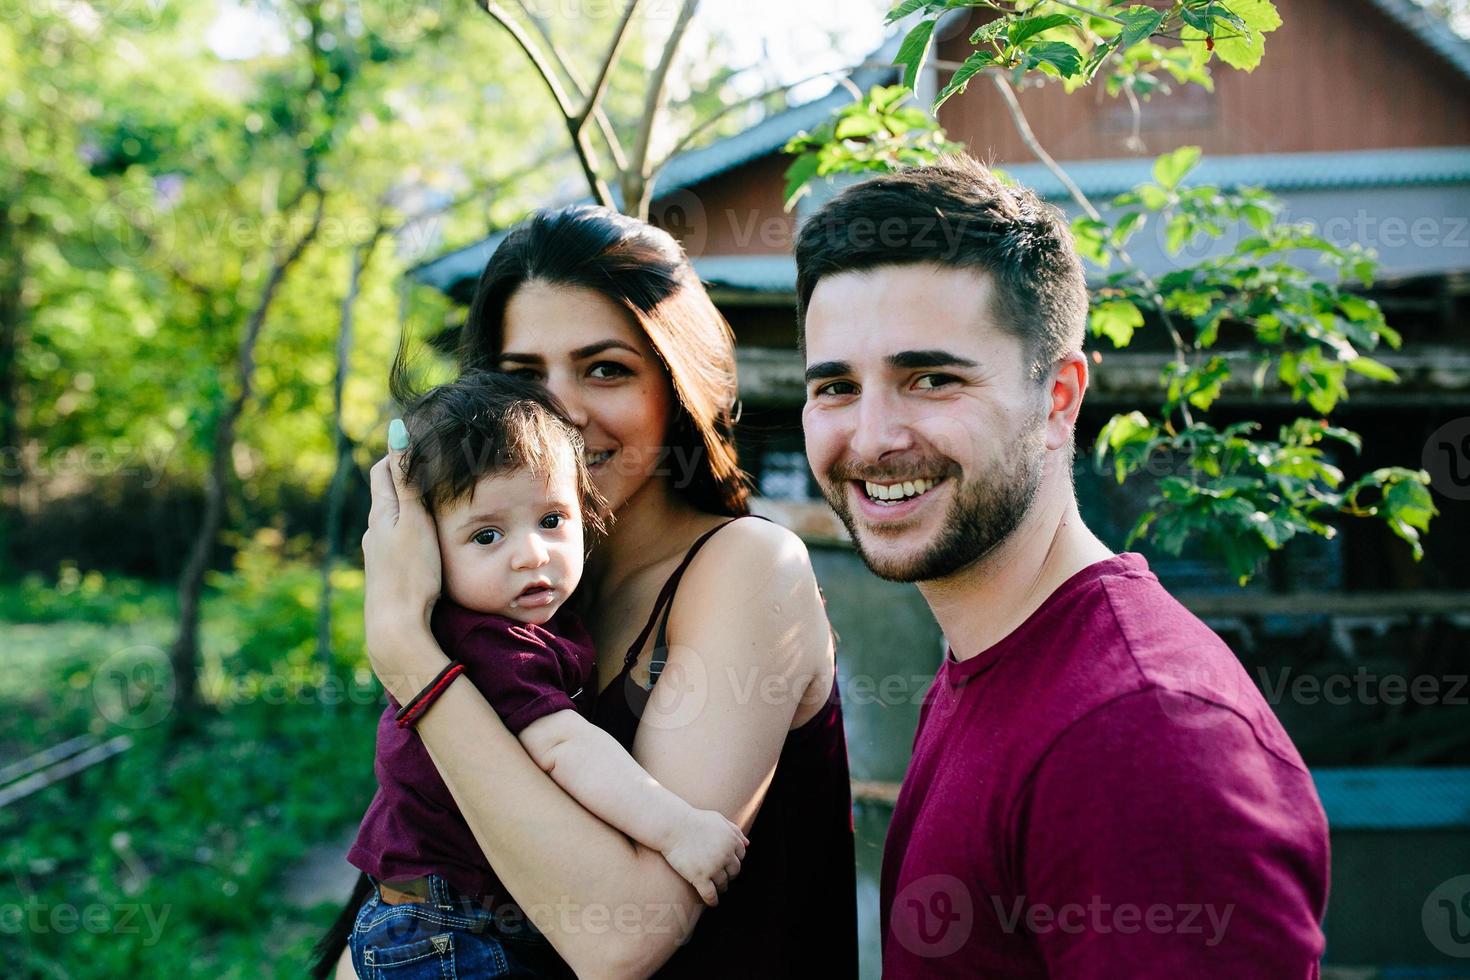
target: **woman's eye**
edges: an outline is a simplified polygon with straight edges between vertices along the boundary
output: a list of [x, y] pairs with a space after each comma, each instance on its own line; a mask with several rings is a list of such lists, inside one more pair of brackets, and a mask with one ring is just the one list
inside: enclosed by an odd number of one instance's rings
[[547, 514], [541, 521], [541, 527], [549, 530], [559, 528], [565, 523], [566, 518], [563, 514]]
[[494, 543], [499, 540], [502, 535], [500, 531], [493, 529], [485, 529], [476, 533], [472, 539], [475, 543], [483, 545], [489, 545]]
[[616, 362], [604, 361], [593, 364], [588, 372], [589, 376], [597, 379], [606, 380], [630, 375], [632, 372], [625, 366]]
[[514, 377], [532, 380], [539, 380], [541, 376], [539, 372], [532, 368], [520, 367], [509, 367], [501, 369], [500, 373]]
[[953, 376], [945, 374], [927, 374], [919, 378], [916, 387], [925, 390], [936, 388], [953, 383], [960, 380]]

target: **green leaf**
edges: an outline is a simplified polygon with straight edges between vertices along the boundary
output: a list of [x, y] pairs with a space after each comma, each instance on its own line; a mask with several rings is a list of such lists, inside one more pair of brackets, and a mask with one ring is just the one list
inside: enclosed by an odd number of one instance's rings
[[1111, 262], [1111, 255], [1107, 248], [1109, 229], [1108, 224], [1080, 214], [1072, 223], [1072, 228], [1076, 250], [1080, 256], [1103, 268], [1107, 268]]
[[1170, 153], [1160, 156], [1155, 162], [1153, 169], [1154, 177], [1158, 184], [1169, 190], [1174, 190], [1179, 184], [1198, 164], [1203, 153], [1199, 146], [1183, 146]]
[[784, 207], [789, 212], [799, 199], [808, 191], [811, 180], [816, 177], [820, 163], [820, 155], [814, 152], [808, 152], [796, 158], [785, 173], [786, 183], [784, 194]]
[[1347, 362], [1348, 369], [1373, 379], [1390, 383], [1398, 383], [1400, 378], [1392, 368], [1372, 358], [1364, 356], [1360, 356]]
[[971, 79], [982, 70], [996, 63], [997, 57], [991, 51], [976, 51], [957, 69], [947, 85], [940, 93], [933, 107], [936, 110], [955, 94], [965, 91]]
[[875, 117], [868, 115], [855, 115], [843, 119], [837, 123], [835, 130], [835, 138], [839, 140], [864, 137], [872, 135], [880, 131], [883, 127], [881, 122]]
[[1133, 302], [1125, 299], [1113, 299], [1094, 306], [1091, 312], [1090, 323], [1091, 332], [1096, 336], [1105, 336], [1112, 340], [1115, 348], [1121, 348], [1129, 344], [1136, 329], [1144, 324], [1143, 314]]
[[1282, 26], [1282, 20], [1272, 0], [1229, 0], [1227, 6], [1245, 25], [1249, 33], [1239, 37], [1222, 36], [1216, 39], [1215, 52], [1223, 62], [1237, 69], [1252, 71], [1258, 66], [1264, 55], [1265, 40], [1264, 35]]
[[1145, 212], [1129, 212], [1122, 217], [1112, 231], [1111, 236], [1111, 241], [1113, 245], [1120, 248], [1125, 246], [1135, 232], [1145, 224], [1147, 216]]
[[1070, 77], [1077, 74], [1081, 69], [1083, 58], [1080, 52], [1069, 43], [1057, 41], [1050, 41], [1037, 44], [1027, 49], [1027, 54], [1033, 63], [1041, 63], [1053, 65], [1063, 77]]
[[1119, 15], [1123, 22], [1120, 47], [1127, 48], [1144, 40], [1151, 36], [1165, 20], [1166, 12], [1141, 5], [1132, 5]]
[[888, 12], [885, 18], [884, 25], [890, 25], [921, 9], [931, 6], [935, 0], [905, 0]]
[[926, 19], [915, 26], [904, 39], [893, 63], [904, 67], [902, 85], [912, 90], [916, 87], [917, 78], [927, 54], [933, 32], [937, 23], [936, 19]]
[[1081, 27], [1079, 21], [1073, 16], [1059, 13], [1036, 17], [1029, 17], [1014, 21], [1008, 28], [1008, 39], [1013, 46], [1021, 46], [1026, 40], [1045, 31], [1066, 25]]

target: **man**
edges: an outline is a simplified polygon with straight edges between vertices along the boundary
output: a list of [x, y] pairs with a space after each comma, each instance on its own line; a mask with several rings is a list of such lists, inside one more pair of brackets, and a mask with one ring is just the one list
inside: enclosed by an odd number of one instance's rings
[[1029, 191], [1005, 186], [972, 159], [957, 158], [858, 184], [829, 202], [804, 225], [796, 250], [807, 389], [804, 426], [812, 470], [869, 568], [885, 579], [917, 582], [950, 645], [921, 713], [913, 755], [887, 834], [881, 888], [884, 978], [1301, 978], [1318, 976], [1328, 873], [1327, 827], [1310, 776], [1284, 731], [1225, 644], [1164, 591], [1139, 554], [1114, 555], [1079, 519], [1073, 484], [1074, 425], [1089, 378], [1081, 348], [1088, 309], [1083, 273], [1064, 220]]

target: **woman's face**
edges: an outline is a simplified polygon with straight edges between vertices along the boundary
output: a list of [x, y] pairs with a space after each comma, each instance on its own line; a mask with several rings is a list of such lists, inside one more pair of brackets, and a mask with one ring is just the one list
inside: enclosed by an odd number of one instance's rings
[[528, 282], [513, 292], [505, 310], [503, 349], [496, 365], [500, 371], [538, 378], [559, 399], [585, 439], [592, 479], [615, 513], [657, 473], [669, 471], [666, 431], [675, 404], [671, 384], [660, 360], [629, 312], [594, 289]]

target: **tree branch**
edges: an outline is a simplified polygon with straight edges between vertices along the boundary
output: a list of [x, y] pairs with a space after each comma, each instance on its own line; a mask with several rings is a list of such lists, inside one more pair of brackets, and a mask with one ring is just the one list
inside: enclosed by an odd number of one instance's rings
[[1037, 139], [1026, 118], [1013, 89], [1003, 74], [995, 71], [986, 71], [1006, 104], [1015, 127], [1023, 142], [1060, 182], [1083, 211], [1094, 220], [1101, 220], [1100, 214], [1080, 188], [1050, 155]]
[[[527, 18], [535, 27], [546, 47], [547, 53], [566, 77], [570, 80], [578, 98], [585, 98], [589, 88], [569, 60], [564, 56], [543, 22], [526, 7], [524, 0], [518, 0], [518, 4]], [[621, 143], [604, 110], [600, 106], [591, 114], [600, 132], [614, 166], [620, 173], [626, 169], [626, 157]]]
[[684, 0], [650, 81], [632, 156], [624, 176], [624, 206], [629, 214], [646, 218], [651, 181], [647, 164], [649, 150], [658, 118], [665, 105], [667, 79], [685, 33], [698, 6], [699, 0]]
[[616, 61], [627, 38], [629, 25], [640, 0], [629, 0], [622, 18], [615, 31], [593, 84], [588, 91], [585, 106], [576, 119], [579, 132], [586, 123], [589, 116], [598, 112], [609, 82], [611, 70]]
[[1093, 10], [1068, 0], [1051, 0], [1049, 1], [1063, 7], [1103, 20], [1109, 21], [1123, 26], [1126, 22], [1116, 16]]
[[592, 194], [599, 203], [607, 207], [613, 207], [613, 197], [607, 184], [599, 173], [595, 152], [586, 137], [586, 133], [576, 123], [576, 112], [554, 69], [531, 37], [495, 0], [478, 0], [479, 6], [508, 32], [526, 55], [550, 91], [562, 115]]
[[[1073, 199], [1091, 219], [1102, 222], [1100, 213], [1067, 173], [1050, 155], [1036, 138], [1009, 82], [999, 71], [986, 71], [1005, 101], [1014, 125], [1023, 142], [1063, 185]], [[1148, 292], [1174, 347], [1176, 364], [1182, 371], [1188, 368], [1187, 347], [1171, 315], [1165, 308], [1162, 295], [1151, 277], [1133, 262], [1125, 249], [1114, 245], [1109, 241], [1106, 246], [1125, 264], [1132, 266], [1146, 292]], [[1193, 419], [1187, 403], [1181, 403], [1180, 410], [1186, 425], [1193, 425]]]

